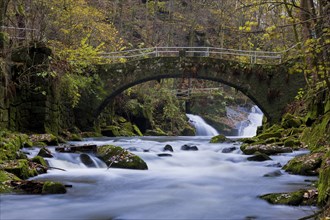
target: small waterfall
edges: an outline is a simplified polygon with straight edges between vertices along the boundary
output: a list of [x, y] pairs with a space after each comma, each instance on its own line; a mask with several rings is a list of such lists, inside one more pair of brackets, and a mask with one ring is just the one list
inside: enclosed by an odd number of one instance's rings
[[66, 153], [55, 153], [53, 158], [47, 158], [47, 161], [51, 167], [55, 167], [64, 169], [77, 168], [105, 168], [107, 167], [105, 163], [96, 157], [92, 155], [88, 154]]
[[196, 129], [196, 136], [214, 136], [218, 135], [218, 132], [211, 126], [204, 121], [200, 116], [191, 114], [186, 114], [189, 119], [189, 121]]
[[252, 137], [256, 135], [257, 127], [262, 125], [262, 121], [263, 115], [262, 111], [256, 106], [253, 106], [250, 111], [248, 117], [248, 119], [240, 123], [239, 134], [241, 136], [248, 137]]

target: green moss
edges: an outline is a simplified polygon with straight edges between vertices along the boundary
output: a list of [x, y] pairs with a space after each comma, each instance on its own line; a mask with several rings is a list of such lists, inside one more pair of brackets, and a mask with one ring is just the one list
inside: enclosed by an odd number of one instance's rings
[[42, 142], [46, 144], [47, 146], [51, 146], [58, 145], [58, 139], [55, 135], [51, 134], [34, 134], [29, 137], [32, 142]]
[[321, 165], [322, 161], [322, 157], [325, 153], [311, 153], [313, 154], [309, 154], [296, 157], [289, 161], [283, 168], [286, 171], [293, 174], [314, 176], [318, 175], [318, 171]]
[[298, 140], [293, 138], [287, 138], [284, 142], [284, 146], [286, 147], [290, 147], [294, 149], [299, 149], [297, 148], [301, 147], [302, 143]]
[[35, 147], [45, 147], [48, 145], [46, 143], [42, 142], [33, 142], [32, 146], [33, 145]]
[[326, 204], [330, 199], [330, 151], [328, 151], [328, 152], [324, 157], [319, 177], [318, 186], [319, 195], [318, 198], [318, 203], [322, 205]]
[[259, 197], [267, 201], [272, 204], [277, 204], [288, 205], [297, 206], [302, 205], [304, 200], [304, 196], [305, 190], [300, 190], [300, 191], [288, 193], [278, 193], [266, 194]]
[[22, 179], [27, 179], [31, 177], [35, 176], [38, 174], [35, 169], [30, 169], [28, 160], [24, 159], [19, 159], [21, 160], [12, 161], [8, 161], [8, 162], [4, 164], [4, 170], [8, 172], [13, 174]]
[[228, 140], [224, 135], [220, 134], [220, 135], [215, 136], [211, 138], [210, 143], [222, 143], [228, 141]]
[[282, 136], [281, 131], [276, 131], [278, 132], [271, 132], [263, 133], [257, 136], [257, 138], [261, 140], [265, 140], [271, 138], [281, 138]]
[[33, 162], [39, 164], [45, 167], [49, 167], [48, 166], [46, 162], [43, 157], [39, 156], [36, 156], [30, 160]]
[[134, 133], [138, 135], [139, 136], [143, 136], [142, 132], [140, 130], [137, 125], [133, 125], [133, 127]]
[[46, 181], [48, 182], [45, 182], [42, 188], [42, 194], [65, 194], [66, 192], [65, 186], [63, 184], [56, 182]]
[[300, 117], [295, 116], [288, 113], [286, 114], [282, 117], [281, 127], [282, 126], [284, 128], [297, 128], [301, 126], [303, 121], [302, 120]]
[[5, 171], [4, 170], [0, 170], [0, 193], [8, 193], [13, 191], [13, 189], [8, 182], [14, 180], [20, 180], [20, 178], [19, 178], [13, 174]]
[[145, 134], [145, 135], [150, 136], [167, 136], [167, 133], [166, 133], [161, 129], [157, 127], [156, 129], [151, 130], [147, 130]]
[[111, 165], [111, 167], [120, 168], [135, 169], [144, 170], [148, 169], [147, 165], [141, 158], [134, 154], [118, 146], [108, 145], [104, 146], [98, 147], [97, 156], [107, 164], [108, 166]]
[[313, 123], [312, 127], [306, 127], [303, 132], [301, 138], [302, 142], [306, 144], [309, 148], [310, 150], [314, 151], [318, 150], [319, 147], [325, 145], [323, 144], [329, 143], [330, 137], [330, 112], [328, 112], [317, 120], [317, 121]]

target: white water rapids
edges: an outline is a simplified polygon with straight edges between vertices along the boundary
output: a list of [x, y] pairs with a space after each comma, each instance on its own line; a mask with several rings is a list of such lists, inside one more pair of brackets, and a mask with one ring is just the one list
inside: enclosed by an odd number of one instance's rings
[[[133, 170], [110, 168], [88, 168], [83, 165], [76, 154], [57, 153], [55, 158], [48, 161], [53, 165], [68, 171], [50, 170], [45, 174], [33, 178], [39, 180], [51, 180], [74, 186], [68, 189], [67, 194], [55, 195], [1, 195], [0, 220], [16, 220], [21, 219], [32, 220], [72, 220], [95, 219], [99, 220], [118, 219], [233, 219], [297, 219], [313, 212], [313, 207], [295, 207], [269, 204], [257, 197], [262, 194], [276, 192], [287, 192], [308, 186], [306, 179], [310, 180], [314, 178], [287, 174], [283, 170], [281, 176], [267, 177], [263, 175], [280, 171], [279, 163], [283, 165], [293, 156], [305, 152], [298, 152], [276, 156], [272, 156], [273, 161], [257, 162], [246, 161], [248, 156], [242, 154], [239, 148], [239, 143], [209, 144], [210, 137], [154, 137], [132, 138], [108, 138], [90, 139], [78, 144], [93, 143], [98, 145], [111, 144], [129, 148], [144, 159], [148, 165], [149, 170]], [[172, 157], [158, 157], [166, 144], [171, 144], [175, 152], [166, 152], [172, 154]], [[198, 147], [199, 151], [182, 151], [181, 146], [185, 144], [192, 144]], [[232, 153], [221, 153], [224, 148], [236, 147]], [[34, 156], [38, 149], [34, 149], [30, 156]], [[143, 150], [149, 148], [149, 153]]]

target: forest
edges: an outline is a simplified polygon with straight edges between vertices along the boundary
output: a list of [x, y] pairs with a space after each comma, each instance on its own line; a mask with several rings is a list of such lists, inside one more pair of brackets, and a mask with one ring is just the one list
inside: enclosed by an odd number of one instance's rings
[[[159, 137], [196, 136], [196, 130], [185, 113], [200, 115], [221, 134], [212, 141], [229, 143], [225, 136], [238, 136], [237, 128], [240, 121], [248, 119], [248, 111], [256, 104], [236, 88], [217, 82], [188, 77], [152, 79], [131, 86], [115, 96], [96, 118], [94, 108], [98, 106], [110, 95], [101, 70], [119, 63], [130, 68], [130, 57], [111, 58], [112, 54], [124, 54], [128, 51], [149, 51], [153, 48], [217, 48], [238, 53], [260, 53], [281, 54], [280, 63], [288, 66], [288, 74], [282, 76], [287, 82], [296, 75], [302, 76], [304, 81], [294, 98], [281, 110], [282, 118], [275, 123], [264, 117], [254, 137], [239, 139], [241, 154], [267, 157], [299, 150], [309, 151], [304, 156], [291, 158], [281, 170], [290, 174], [316, 177], [312, 189], [295, 191], [291, 194], [272, 194], [259, 196], [271, 204], [306, 205], [318, 207], [308, 216], [299, 219], [330, 219], [330, 28], [330, 1], [324, 0], [111, 0], [0, 0], [0, 7], [0, 193], [28, 191], [48, 192], [55, 189], [43, 189], [54, 183], [31, 183], [26, 180], [51, 168], [40, 154], [32, 159], [23, 155], [22, 149], [34, 147], [45, 150], [46, 154], [51, 153], [47, 146], [61, 145], [71, 141], [82, 141], [86, 138], [103, 137]], [[147, 169], [138, 152], [136, 157], [129, 151], [100, 147], [97, 151], [98, 158], [105, 161], [107, 166], [120, 167], [124, 160], [130, 161], [126, 168]], [[252, 63], [253, 56], [233, 56], [232, 61], [247, 72], [260, 64]], [[180, 90], [194, 91], [187, 98], [179, 95]], [[267, 59], [259, 65], [272, 66], [275, 60]], [[273, 90], [272, 98], [289, 95]], [[254, 73], [261, 82], [266, 73]], [[91, 160], [87, 154], [81, 154], [85, 162]], [[237, 113], [228, 118], [228, 109]], [[0, 212], [0, 218], [10, 219], [10, 215], [3, 217]], [[172, 155], [158, 153], [159, 157]], [[106, 217], [116, 219], [116, 214]], [[131, 165], [136, 159], [139, 165]], [[252, 216], [245, 219], [258, 219]]]

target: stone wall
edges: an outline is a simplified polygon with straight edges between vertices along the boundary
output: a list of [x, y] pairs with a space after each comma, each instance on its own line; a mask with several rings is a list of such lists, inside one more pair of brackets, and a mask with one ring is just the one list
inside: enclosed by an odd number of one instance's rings
[[[56, 134], [60, 132], [60, 128], [68, 128], [73, 126], [74, 120], [72, 116], [72, 111], [60, 101], [59, 93], [56, 78], [52, 77], [41, 77], [38, 73], [43, 71], [47, 71], [49, 51], [45, 48], [38, 48], [34, 47], [21, 49], [12, 55], [10, 61], [2, 62], [4, 66], [1, 71], [0, 98], [0, 129], [7, 129], [24, 132], [47, 133], [52, 133]], [[13, 86], [9, 86], [5, 83], [9, 83]]]

